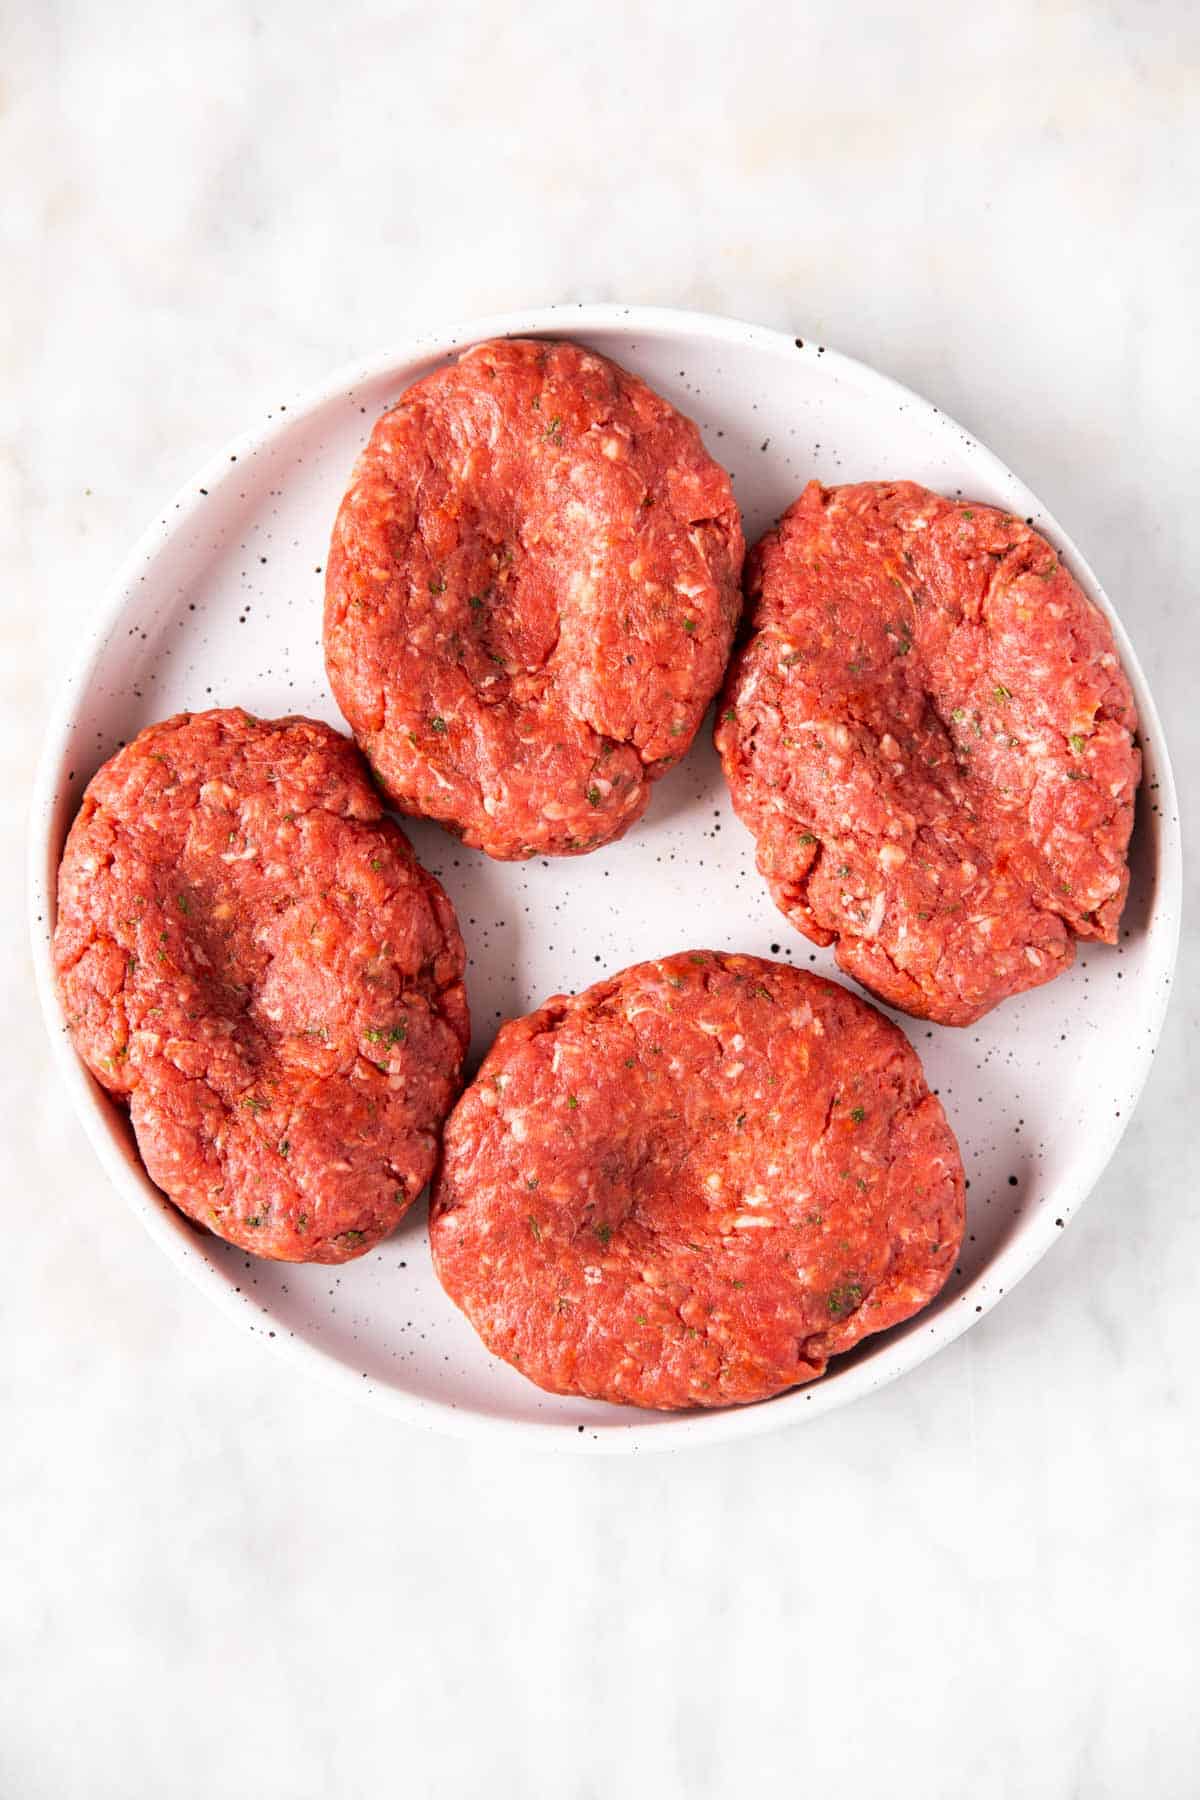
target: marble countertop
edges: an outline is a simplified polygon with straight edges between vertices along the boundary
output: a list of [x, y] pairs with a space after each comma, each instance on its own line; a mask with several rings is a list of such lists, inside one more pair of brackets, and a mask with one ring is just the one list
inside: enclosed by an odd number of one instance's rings
[[23, 810], [47, 702], [113, 566], [163, 496], [273, 398], [419, 325], [547, 299], [632, 299], [728, 312], [820, 338], [901, 377], [965, 423], [1028, 480], [1085, 550], [1127, 623], [1163, 713], [1190, 824], [1200, 753], [1195, 607], [1199, 240], [1187, 207], [1200, 182], [1200, 36], [1186, 0], [959, 8], [577, 4], [403, 6], [71, 5], [49, 0], [8, 20], [0, 144], [5, 170], [0, 526], [9, 586], [1, 617], [5, 1047], [0, 1059], [8, 1222], [0, 1365], [7, 1444], [0, 1471], [0, 1792], [17, 1800], [411, 1795], [583, 1800], [652, 1793], [693, 1799], [808, 1790], [905, 1796], [1194, 1797], [1200, 1762], [1200, 1376], [1193, 1338], [1200, 1227], [1195, 911], [1155, 1072], [1118, 1155], [1064, 1241], [979, 1327], [896, 1386], [812, 1425], [721, 1448], [637, 1461], [589, 1461], [447, 1440], [381, 1420], [263, 1354], [179, 1279], [105, 1185], [55, 1078], [33, 1001], [23, 918]]

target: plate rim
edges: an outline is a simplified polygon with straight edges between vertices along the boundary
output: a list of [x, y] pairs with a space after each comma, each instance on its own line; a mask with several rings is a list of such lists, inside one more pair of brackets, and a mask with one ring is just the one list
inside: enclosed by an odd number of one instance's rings
[[44, 732], [29, 804], [27, 904], [35, 983], [57, 1068], [103, 1171], [167, 1258], [234, 1321], [299, 1365], [386, 1415], [465, 1439], [497, 1437], [546, 1450], [607, 1454], [658, 1453], [765, 1433], [828, 1413], [905, 1375], [981, 1321], [1063, 1235], [1048, 1206], [1033, 1214], [984, 1272], [927, 1326], [896, 1340], [887, 1352], [842, 1371], [835, 1382], [817, 1381], [750, 1406], [679, 1413], [650, 1412], [630, 1422], [597, 1412], [596, 1428], [557, 1418], [513, 1420], [370, 1381], [333, 1352], [303, 1339], [271, 1334], [254, 1320], [254, 1302], [195, 1249], [194, 1227], [132, 1165], [112, 1126], [111, 1106], [74, 1051], [61, 1015], [50, 948], [57, 864], [51, 831], [74, 708], [128, 603], [131, 587], [199, 513], [205, 496], [235, 477], [233, 464], [268, 446], [291, 427], [358, 386], [489, 337], [623, 330], [658, 339], [687, 335], [778, 354], [815, 353], [844, 380], [882, 392], [958, 431], [987, 469], [1019, 491], [1025, 507], [1065, 552], [1084, 589], [1109, 619], [1136, 698], [1141, 738], [1153, 747], [1159, 806], [1153, 936], [1168, 932], [1164, 977], [1156, 986], [1150, 1028], [1123, 1116], [1099, 1135], [1057, 1213], [1068, 1223], [1093, 1191], [1139, 1105], [1171, 1000], [1181, 927], [1182, 847], [1175, 782], [1163, 724], [1136, 653], [1113, 603], [1068, 532], [1006, 464], [950, 415], [892, 376], [826, 345], [721, 314], [631, 303], [566, 301], [496, 313], [406, 334], [384, 350], [353, 359], [270, 410], [266, 421], [225, 442], [173, 495], [117, 567], [55, 697]]

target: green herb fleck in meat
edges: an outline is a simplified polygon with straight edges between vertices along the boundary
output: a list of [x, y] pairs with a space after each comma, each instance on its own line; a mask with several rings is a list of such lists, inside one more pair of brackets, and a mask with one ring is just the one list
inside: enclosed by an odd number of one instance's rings
[[440, 716], [434, 716], [431, 720], [431, 729], [438, 734], [445, 734], [448, 728], [445, 719]]
[[829, 1295], [827, 1305], [831, 1317], [840, 1318], [855, 1310], [862, 1302], [862, 1289], [858, 1283], [847, 1283], [834, 1288]]

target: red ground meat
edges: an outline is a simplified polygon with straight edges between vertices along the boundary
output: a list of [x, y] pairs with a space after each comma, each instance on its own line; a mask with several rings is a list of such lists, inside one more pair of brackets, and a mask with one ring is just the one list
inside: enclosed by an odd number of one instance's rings
[[392, 1230], [429, 1178], [442, 1121], [456, 1094], [468, 1032], [463, 946], [450, 903], [387, 817], [353, 744], [324, 724], [297, 718], [261, 722], [237, 710], [177, 716], [147, 729], [102, 767], [90, 784], [68, 837], [59, 874], [55, 953], [63, 1003], [76, 1048], [98, 1081], [127, 1104], [147, 1172], [179, 1208], [213, 1232], [259, 1255], [290, 1261], [340, 1262], [364, 1253]]
[[432, 1206], [431, 1239], [437, 1274], [493, 1352], [551, 1391], [666, 1409], [755, 1401], [823, 1374], [829, 1357], [915, 1313], [937, 1294], [953, 1267], [964, 1224], [964, 1178], [955, 1139], [904, 1035], [865, 1002], [817, 976], [753, 957], [692, 952], [633, 967], [572, 998], [556, 997], [531, 1016], [507, 1024], [449, 1120]]
[[1052, 547], [1021, 520], [974, 502], [952, 502], [911, 483], [870, 483], [831, 489], [813, 483], [754, 549], [747, 566], [748, 640], [731, 665], [715, 735], [737, 811], [757, 839], [757, 863], [785, 915], [869, 990], [907, 1012], [947, 1024], [968, 1025], [1005, 998], [1050, 980], [1072, 963], [1075, 935], [1114, 943], [1128, 883], [1126, 856], [1140, 771], [1134, 704], [1107, 621], [1063, 567]]
[[481, 344], [411, 387], [375, 427], [337, 517], [327, 568], [325, 639], [328, 673], [337, 701], [390, 797], [401, 810], [439, 820], [470, 844], [503, 859], [588, 850], [619, 836], [643, 813], [654, 781], [685, 753], [723, 675], [739, 610], [743, 535], [728, 476], [706, 454], [696, 427], [635, 377], [599, 355], [568, 343], [506, 340]]

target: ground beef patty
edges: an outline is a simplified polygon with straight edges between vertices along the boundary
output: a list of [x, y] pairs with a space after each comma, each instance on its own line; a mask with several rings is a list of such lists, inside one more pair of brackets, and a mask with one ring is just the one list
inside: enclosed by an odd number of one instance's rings
[[781, 911], [816, 944], [835, 943], [838, 965], [891, 1005], [945, 1024], [968, 1025], [1006, 997], [1048, 981], [1072, 963], [1075, 935], [1114, 942], [1129, 878], [1125, 861], [1140, 770], [1134, 705], [1108, 623], [1062, 566], [1051, 546], [1021, 520], [973, 502], [952, 502], [911, 483], [870, 483], [828, 490], [813, 482], [754, 550], [748, 564], [749, 639], [734, 660], [719, 713], [716, 739], [738, 813], [756, 837], [758, 864]]
[[685, 753], [723, 675], [739, 610], [743, 535], [728, 476], [707, 456], [696, 428], [642, 382], [603, 357], [568, 343], [508, 340], [484, 343], [411, 387], [375, 427], [337, 517], [327, 569], [325, 640], [328, 673], [339, 704], [393, 802], [403, 811], [435, 818], [497, 859], [585, 851], [618, 837], [645, 810], [652, 782]]
[[68, 837], [59, 874], [55, 954], [64, 1008], [77, 1049], [99, 1082], [128, 1103], [139, 1148], [152, 1179], [192, 1218], [255, 1254], [291, 1261], [341, 1262], [369, 1250], [396, 1225], [430, 1175], [440, 1126], [456, 1094], [468, 1031], [463, 946], [449, 901], [387, 817], [353, 744], [324, 724], [298, 718], [262, 722], [236, 710], [177, 716], [144, 731], [94, 776]]
[[964, 1226], [964, 1180], [956, 1141], [904, 1035], [868, 1004], [817, 976], [753, 957], [696, 952], [642, 964], [506, 1026], [449, 1121], [432, 1208], [431, 1237], [437, 1273], [491, 1350], [549, 1390], [663, 1409], [751, 1402], [822, 1375], [829, 1357], [915, 1313], [937, 1293], [951, 1271]]

